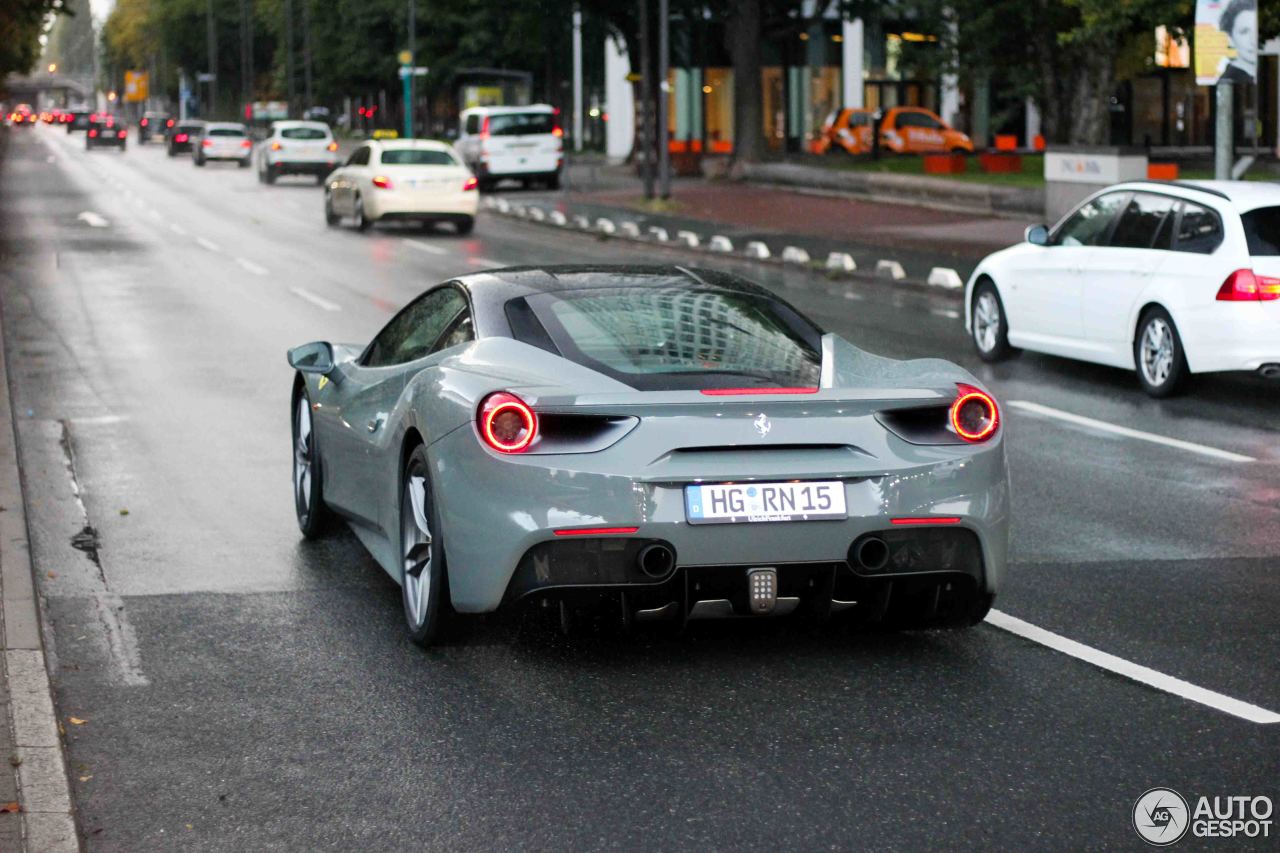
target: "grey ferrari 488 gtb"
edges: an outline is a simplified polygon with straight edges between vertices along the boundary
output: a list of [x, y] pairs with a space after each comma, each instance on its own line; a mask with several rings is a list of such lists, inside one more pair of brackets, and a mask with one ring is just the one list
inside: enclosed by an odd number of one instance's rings
[[316, 537], [335, 515], [345, 521], [401, 589], [410, 636], [430, 644], [452, 614], [487, 612], [518, 603], [549, 603], [569, 615], [593, 608], [630, 621], [782, 616], [843, 617], [904, 628], [965, 626], [981, 621], [995, 598], [1006, 561], [1009, 497], [1001, 419], [997, 404], [968, 372], [943, 360], [894, 361], [870, 354], [821, 329], [773, 293], [729, 274], [676, 267], [549, 267], [504, 269], [464, 276], [431, 288], [399, 312], [366, 347], [312, 342], [288, 352], [297, 374], [292, 393], [295, 504], [302, 532]]

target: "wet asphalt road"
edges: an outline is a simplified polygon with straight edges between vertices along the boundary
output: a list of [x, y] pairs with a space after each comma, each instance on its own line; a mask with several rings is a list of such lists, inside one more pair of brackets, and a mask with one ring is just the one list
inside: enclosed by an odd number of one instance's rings
[[[858, 634], [774, 624], [715, 626], [680, 636], [563, 638], [528, 620], [483, 620], [455, 644], [424, 653], [402, 638], [399, 591], [347, 533], [310, 545], [299, 538], [291, 508], [287, 347], [313, 339], [365, 342], [411, 296], [451, 275], [501, 265], [691, 257], [482, 215], [473, 237], [380, 228], [367, 235], [324, 227], [318, 188], [301, 179], [265, 188], [248, 169], [167, 158], [160, 146], [85, 153], [82, 138], [42, 127], [14, 134], [0, 173], [0, 296], [36, 568], [46, 603], [58, 707], [65, 724], [78, 822], [91, 850], [601, 848], [1140, 848], [1129, 817], [1134, 799], [1155, 785], [1194, 795], [1280, 795], [1280, 725], [1260, 725], [1124, 679], [988, 625], [964, 633]], [[1256, 458], [1237, 463], [1006, 408], [1015, 508], [1008, 584], [996, 607], [1027, 622], [1234, 698], [1280, 712], [1280, 387], [1247, 377], [1204, 377], [1176, 401], [1148, 401], [1125, 373], [1028, 354], [977, 372], [1005, 402], [1024, 401]], [[783, 293], [825, 327], [885, 356], [946, 356], [974, 368], [954, 297], [869, 282], [848, 284], [741, 262], [741, 270]], [[87, 524], [98, 532], [96, 553], [73, 549], [70, 539]]]

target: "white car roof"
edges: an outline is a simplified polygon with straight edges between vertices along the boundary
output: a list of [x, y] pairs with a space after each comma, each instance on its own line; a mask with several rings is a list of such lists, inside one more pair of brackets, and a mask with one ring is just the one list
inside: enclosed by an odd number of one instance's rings
[[436, 150], [454, 152], [453, 146], [446, 142], [435, 140], [409, 139], [390, 139], [388, 140], [371, 140], [368, 144], [372, 145], [381, 150], [396, 150], [413, 149]]
[[1131, 189], [1152, 189], [1161, 188], [1189, 198], [1201, 197], [1206, 201], [1216, 201], [1219, 206], [1229, 206], [1240, 213], [1263, 207], [1280, 206], [1280, 184], [1264, 181], [1220, 180], [1187, 180], [1168, 182], [1127, 182], [1116, 187]]
[[547, 104], [534, 104], [523, 106], [496, 106], [474, 107], [462, 111], [463, 115], [476, 113], [485, 114], [499, 114], [522, 113], [554, 113], [554, 108]]
[[282, 129], [299, 128], [311, 128], [329, 131], [329, 125], [323, 122], [306, 120], [279, 120], [272, 123], [271, 127], [273, 131]]

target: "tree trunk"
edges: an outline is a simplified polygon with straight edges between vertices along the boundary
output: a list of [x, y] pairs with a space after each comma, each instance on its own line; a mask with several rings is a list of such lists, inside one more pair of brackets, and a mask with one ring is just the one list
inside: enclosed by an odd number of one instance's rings
[[733, 4], [726, 22], [726, 40], [732, 63], [734, 76], [734, 139], [733, 164], [759, 162], [764, 155], [763, 114], [761, 74], [761, 0], [740, 0]]
[[1070, 131], [1068, 137], [1069, 144], [1092, 145], [1104, 144], [1110, 140], [1110, 112], [1109, 107], [1114, 87], [1114, 58], [1118, 46], [1110, 42], [1095, 44], [1089, 50], [1081, 52], [1092, 57], [1092, 61], [1077, 63], [1072, 76]]

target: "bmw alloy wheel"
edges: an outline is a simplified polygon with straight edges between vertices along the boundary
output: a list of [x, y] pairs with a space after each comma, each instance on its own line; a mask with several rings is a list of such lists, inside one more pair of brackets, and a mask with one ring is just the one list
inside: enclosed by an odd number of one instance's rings
[[973, 332], [975, 343], [985, 353], [990, 353], [995, 349], [999, 340], [1000, 326], [1000, 309], [993, 292], [985, 289], [978, 297], [974, 310], [973, 325]]
[[1140, 368], [1146, 381], [1153, 387], [1161, 387], [1167, 382], [1172, 371], [1176, 354], [1172, 330], [1167, 322], [1162, 317], [1153, 317], [1145, 326], [1140, 345]]

